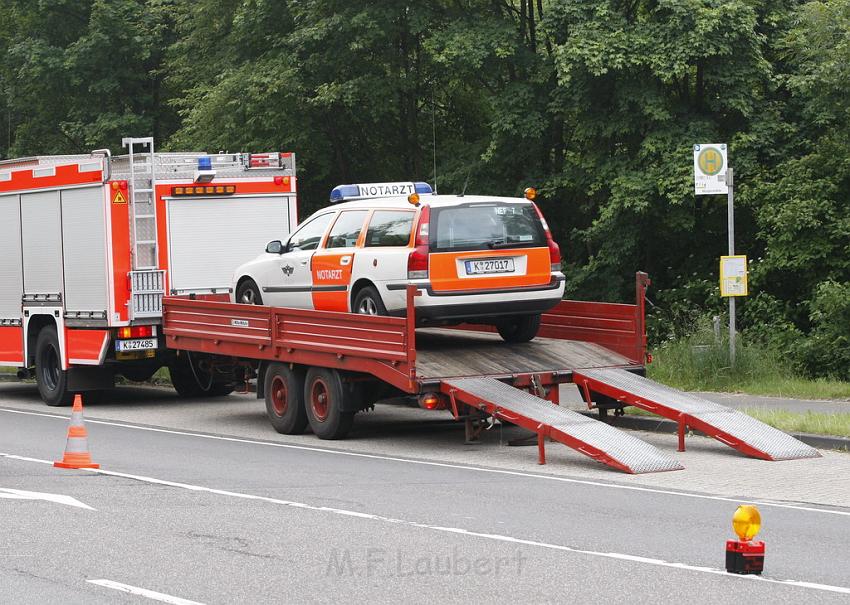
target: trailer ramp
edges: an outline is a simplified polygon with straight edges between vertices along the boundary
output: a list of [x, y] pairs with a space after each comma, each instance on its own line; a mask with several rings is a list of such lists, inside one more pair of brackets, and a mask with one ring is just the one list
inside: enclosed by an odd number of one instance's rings
[[683, 469], [681, 464], [653, 446], [611, 426], [568, 409], [492, 378], [459, 378], [442, 380], [441, 390], [457, 402], [463, 403], [485, 412], [499, 419], [536, 432], [543, 462], [543, 440], [548, 437], [600, 462], [622, 471], [635, 474]]
[[818, 451], [785, 433], [736, 410], [655, 382], [621, 368], [574, 370], [573, 381], [585, 390], [585, 396], [589, 397], [587, 390], [605, 395], [619, 401], [677, 421], [680, 425], [680, 450], [683, 449], [683, 434], [686, 426], [700, 431], [750, 456], [767, 460], [785, 460], [820, 457]]

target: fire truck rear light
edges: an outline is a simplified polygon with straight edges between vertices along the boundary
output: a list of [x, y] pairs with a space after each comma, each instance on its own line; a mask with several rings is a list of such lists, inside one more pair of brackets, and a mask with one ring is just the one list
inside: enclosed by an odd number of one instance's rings
[[131, 327], [123, 327], [118, 329], [118, 339], [148, 338], [153, 336], [153, 328], [150, 326], [133, 326]]
[[276, 176], [275, 175], [274, 180], [275, 185], [282, 185], [283, 183], [283, 177], [281, 176]]

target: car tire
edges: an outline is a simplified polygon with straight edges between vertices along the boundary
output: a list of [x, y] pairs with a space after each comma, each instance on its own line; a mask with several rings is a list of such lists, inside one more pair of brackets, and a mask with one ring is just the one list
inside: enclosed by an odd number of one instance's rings
[[171, 382], [177, 393], [181, 398], [193, 398], [201, 396], [203, 392], [185, 358], [185, 355], [175, 359], [168, 364], [169, 373]]
[[262, 305], [263, 303], [262, 296], [256, 283], [251, 279], [247, 279], [238, 286], [235, 299], [237, 303], [245, 304]]
[[504, 340], [509, 343], [521, 343], [528, 342], [534, 339], [538, 333], [541, 321], [541, 314], [514, 316], [501, 321], [496, 324], [497, 331]]
[[304, 372], [280, 363], [272, 363], [265, 372], [264, 389], [267, 415], [272, 426], [278, 433], [290, 435], [302, 434], [305, 430], [309, 423], [304, 403]]
[[61, 369], [61, 354], [56, 327], [50, 325], [41, 329], [36, 340], [35, 367], [36, 381], [40, 396], [47, 405], [53, 407], [68, 406], [72, 403], [74, 393], [68, 390], [68, 372]]
[[320, 439], [327, 440], [342, 439], [347, 435], [353, 424], [354, 412], [343, 412], [343, 399], [345, 391], [340, 374], [334, 369], [313, 367], [307, 371], [304, 389], [304, 405], [309, 423], [313, 433]]
[[387, 311], [379, 293], [373, 286], [367, 286], [360, 290], [355, 298], [353, 312], [360, 314], [386, 316]]

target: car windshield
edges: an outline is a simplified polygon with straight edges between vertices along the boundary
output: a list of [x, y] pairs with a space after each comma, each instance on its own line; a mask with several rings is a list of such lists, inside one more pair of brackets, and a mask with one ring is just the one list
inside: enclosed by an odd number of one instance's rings
[[469, 204], [455, 207], [433, 208], [431, 222], [431, 251], [484, 250], [488, 249], [538, 247], [546, 246], [545, 232], [534, 208], [530, 203], [514, 203], [491, 202]]

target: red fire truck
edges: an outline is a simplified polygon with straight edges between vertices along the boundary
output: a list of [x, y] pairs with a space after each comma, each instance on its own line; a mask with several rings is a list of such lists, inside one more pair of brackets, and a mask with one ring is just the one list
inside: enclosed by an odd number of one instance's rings
[[224, 374], [200, 381], [189, 354], [167, 350], [161, 333], [163, 295], [167, 294], [226, 299], [234, 268], [255, 256], [271, 240], [282, 238], [297, 222], [295, 159], [292, 153], [155, 153], [152, 138], [124, 138], [125, 155], [112, 156], [108, 150], [96, 150], [87, 155], [30, 157], [0, 162], [0, 364], [19, 368], [19, 376], [34, 376], [44, 402], [54, 406], [70, 404], [72, 393], [113, 387], [116, 374], [135, 380], [146, 380], [159, 368], [168, 365], [176, 390], [184, 396], [225, 394], [231, 391], [235, 378]]

